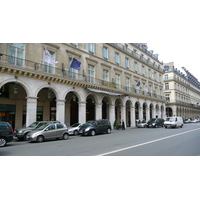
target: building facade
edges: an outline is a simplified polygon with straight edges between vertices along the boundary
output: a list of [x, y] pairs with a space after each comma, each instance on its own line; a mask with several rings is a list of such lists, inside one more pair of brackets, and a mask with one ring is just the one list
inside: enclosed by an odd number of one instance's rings
[[[110, 119], [112, 127], [115, 120], [120, 123], [122, 119], [126, 122], [126, 126], [135, 127], [137, 120], [148, 119], [155, 117], [165, 117], [165, 103], [163, 73], [164, 75], [163, 65], [158, 59], [158, 55], [148, 50], [147, 44], [143, 43], [41, 43], [2, 43], [0, 46], [0, 120], [9, 121], [13, 124], [14, 128], [19, 128], [23, 125], [28, 125], [35, 121], [48, 120], [54, 119], [60, 121], [68, 126], [77, 122], [85, 122], [89, 120], [105, 118]], [[54, 61], [59, 61], [52, 64], [43, 61], [44, 54], [44, 50], [48, 50]], [[70, 62], [74, 58], [81, 62], [79, 70], [70, 67]]]
[[200, 118], [200, 84], [198, 80], [184, 67], [182, 67], [183, 71], [183, 72], [174, 67], [174, 63], [172, 62], [173, 63], [168, 63], [164, 65], [165, 74], [164, 75], [164, 81], [165, 87], [164, 91], [166, 99], [166, 115], [170, 117], [171, 116], [181, 116], [186, 119], [187, 118]]

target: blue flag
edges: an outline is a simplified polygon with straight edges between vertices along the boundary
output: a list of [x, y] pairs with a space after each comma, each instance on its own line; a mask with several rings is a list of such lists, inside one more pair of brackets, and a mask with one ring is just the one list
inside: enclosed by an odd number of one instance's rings
[[81, 70], [80, 69], [81, 62], [74, 58], [73, 58], [71, 62], [69, 67], [73, 68], [77, 70]]

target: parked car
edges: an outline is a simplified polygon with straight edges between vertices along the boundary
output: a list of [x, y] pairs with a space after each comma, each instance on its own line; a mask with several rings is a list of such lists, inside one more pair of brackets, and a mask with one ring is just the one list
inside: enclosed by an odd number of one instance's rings
[[4, 122], [0, 121], [0, 147], [2, 147], [6, 145], [7, 143], [12, 141], [13, 139], [13, 129], [11, 125], [7, 122]]
[[164, 119], [160, 118], [154, 118], [150, 119], [147, 123], [147, 128], [154, 127], [155, 128], [159, 127], [163, 127], [164, 125]]
[[147, 126], [147, 122], [149, 121], [143, 120], [137, 124], [137, 127], [140, 128], [146, 128]]
[[80, 127], [85, 123], [76, 123], [74, 124], [69, 127], [68, 126], [68, 131], [69, 135], [78, 135], [79, 133], [79, 131]]
[[164, 126], [165, 128], [169, 128], [172, 127], [170, 128], [181, 127], [182, 129], [183, 125], [183, 118], [181, 117], [167, 117], [165, 121], [164, 122]]
[[66, 125], [65, 124], [57, 123], [55, 124], [44, 124], [36, 129], [28, 133], [27, 138], [27, 140], [32, 142], [33, 141], [42, 142], [46, 140], [53, 139], [57, 139], [61, 138], [67, 140], [69, 138], [68, 129]]
[[185, 118], [184, 123], [191, 123], [192, 119], [190, 118], [186, 119]]
[[19, 129], [15, 129], [14, 134], [14, 136], [18, 138], [20, 140], [27, 140], [26, 138], [28, 133], [31, 131], [36, 129], [41, 126], [45, 124], [59, 123], [61, 122], [55, 121], [37, 121], [35, 122], [34, 122], [30, 125], [28, 127], [24, 127]]
[[190, 121], [192, 122], [190, 123], [196, 123], [200, 121], [198, 119], [194, 119]]
[[94, 136], [95, 134], [104, 133], [111, 133], [111, 125], [109, 120], [105, 119], [102, 119], [98, 120], [93, 120], [89, 121], [80, 127], [79, 132], [82, 136], [85, 135], [90, 135]]

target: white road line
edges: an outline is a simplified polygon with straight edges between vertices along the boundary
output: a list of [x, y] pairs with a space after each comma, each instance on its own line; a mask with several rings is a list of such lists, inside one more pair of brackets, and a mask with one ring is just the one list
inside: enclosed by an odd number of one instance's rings
[[113, 151], [112, 151], [105, 153], [97, 155], [95, 156], [102, 156], [111, 154], [122, 151], [129, 149], [134, 148], [148, 144], [163, 140], [173, 137], [174, 137], [185, 134], [191, 132], [195, 131], [200, 129], [200, 128], [196, 128], [198, 129], [194, 129], [189, 131], [184, 132], [169, 136], [158, 139], [143, 143], [128, 147], [120, 149]]

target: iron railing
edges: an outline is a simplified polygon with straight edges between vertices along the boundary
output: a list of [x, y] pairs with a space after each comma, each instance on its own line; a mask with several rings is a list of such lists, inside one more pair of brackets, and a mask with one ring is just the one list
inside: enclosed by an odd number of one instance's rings
[[123, 93], [124, 92], [129, 92], [141, 95], [148, 97], [151, 97], [159, 99], [166, 100], [164, 96], [153, 93], [147, 92], [144, 91], [135, 87], [129, 87], [119, 84], [113, 83], [115, 82], [110, 82], [92, 77], [85, 74], [84, 70], [83, 69], [83, 74], [73, 72], [64, 68], [64, 64], [62, 64], [61, 68], [58, 68], [52, 65], [49, 65], [42, 62], [40, 63], [34, 62], [29, 60], [23, 59], [8, 55], [0, 53], [0, 64], [4, 64], [4, 67], [14, 66], [23, 69], [29, 70], [35, 72], [41, 72], [41, 73], [55, 76], [59, 77], [63, 77], [67, 79], [77, 80], [81, 82], [91, 83], [96, 85], [105, 86], [109, 88], [113, 88], [117, 89]]

